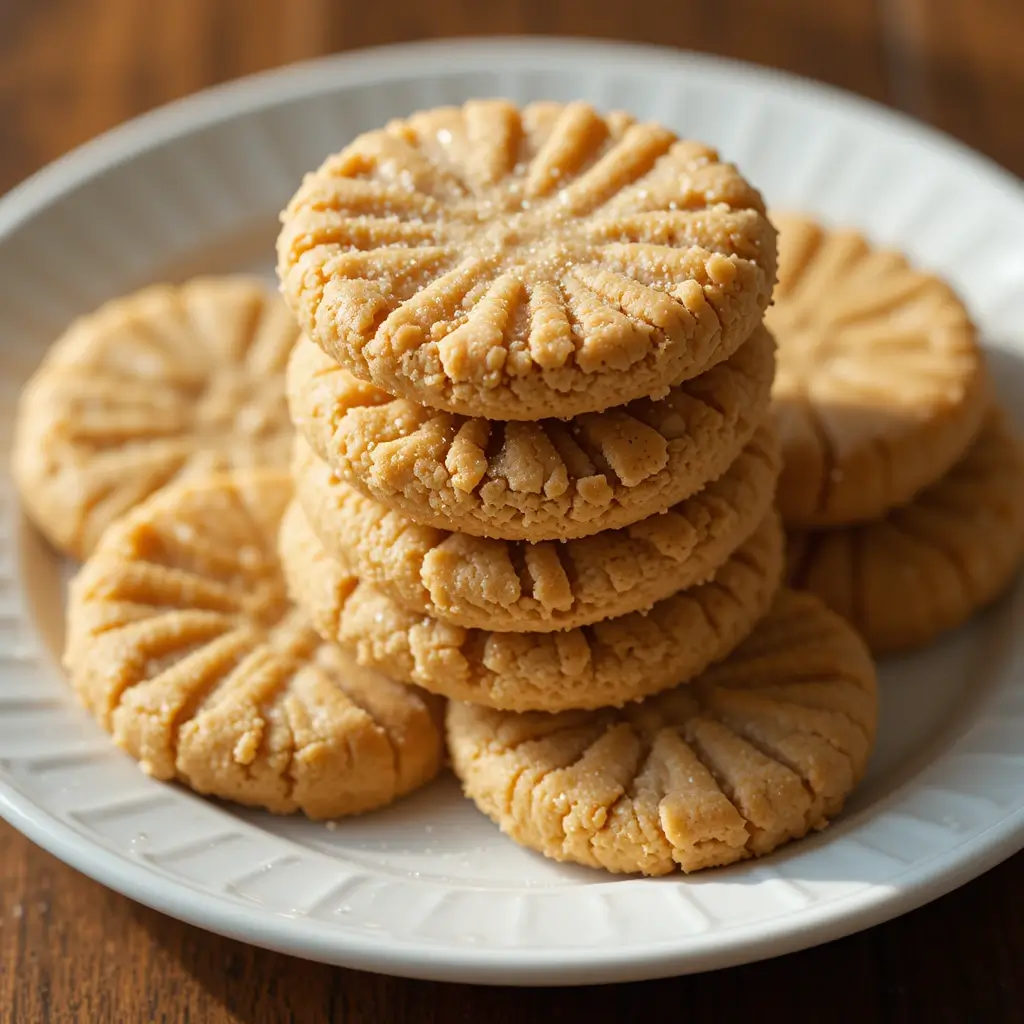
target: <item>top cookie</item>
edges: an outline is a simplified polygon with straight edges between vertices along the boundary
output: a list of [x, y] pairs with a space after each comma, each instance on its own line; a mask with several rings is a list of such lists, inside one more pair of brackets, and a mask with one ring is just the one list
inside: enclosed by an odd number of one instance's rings
[[913, 269], [899, 253], [873, 249], [860, 235], [848, 230], [827, 231], [807, 217], [773, 215], [779, 230], [779, 278], [774, 304], [765, 317], [778, 343], [778, 367], [773, 394], [784, 465], [778, 492], [778, 505], [787, 525], [809, 527], [845, 524], [876, 519], [936, 481], [964, 454], [980, 427], [988, 401], [983, 355], [964, 307], [944, 281]]
[[277, 267], [286, 298], [309, 336], [354, 374], [392, 393], [432, 407], [484, 418], [514, 420], [572, 416], [663, 394], [669, 386], [696, 375], [735, 351], [759, 322], [771, 295], [775, 272], [775, 239], [759, 194], [709, 147], [679, 139], [670, 130], [617, 113], [603, 117], [584, 103], [538, 103], [522, 108], [495, 99], [423, 112], [359, 137], [308, 177], [283, 213]]
[[81, 558], [91, 551], [108, 524], [174, 478], [216, 470], [260, 466], [287, 467], [292, 433], [284, 392], [284, 367], [299, 330], [286, 306], [258, 280], [242, 277], [198, 278], [180, 287], [157, 285], [111, 302], [74, 323], [50, 351], [21, 396], [12, 451], [12, 470], [24, 504], [38, 526], [57, 547]]

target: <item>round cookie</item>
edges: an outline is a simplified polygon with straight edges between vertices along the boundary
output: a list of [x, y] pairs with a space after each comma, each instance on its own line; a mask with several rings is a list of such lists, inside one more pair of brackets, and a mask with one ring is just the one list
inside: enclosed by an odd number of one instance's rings
[[766, 321], [778, 341], [778, 369], [774, 387], [774, 406], [784, 465], [778, 488], [778, 505], [786, 525], [809, 528], [874, 520], [936, 481], [963, 455], [979, 428], [989, 399], [984, 361], [974, 329], [961, 302], [943, 281], [912, 268], [899, 253], [874, 249], [860, 235], [848, 230], [828, 231], [806, 217], [773, 215], [779, 230], [779, 282]]
[[521, 110], [503, 100], [479, 101], [423, 112], [360, 136], [309, 176], [285, 209], [276, 251], [283, 292], [305, 332], [354, 375], [420, 405], [491, 419], [530, 421], [548, 416], [566, 418], [665, 393], [670, 385], [699, 374], [734, 351], [761, 321], [775, 278], [775, 236], [759, 194], [712, 149], [618, 113], [603, 117], [584, 103], [531, 105]]
[[336, 817], [377, 808], [429, 781], [440, 769], [443, 751], [439, 701], [358, 665], [337, 646], [324, 642], [288, 600], [276, 553], [276, 535], [290, 492], [288, 477], [276, 472], [241, 472], [164, 489], [112, 526], [71, 584], [65, 664], [80, 699], [118, 744], [156, 778], [179, 780], [198, 792], [282, 813], [300, 810], [312, 818]]
[[87, 556], [109, 523], [172, 480], [222, 470], [288, 466], [291, 433], [282, 372], [299, 330], [286, 306], [258, 280], [242, 277], [198, 278], [182, 286], [158, 285], [113, 301], [75, 322], [52, 348], [21, 395], [13, 443], [12, 472], [28, 514], [53, 544], [78, 558]]
[[305, 339], [297, 344], [288, 368], [288, 393], [293, 422], [314, 450], [347, 484], [422, 524], [466, 534], [532, 542], [585, 536], [634, 523], [681, 501], [724, 473], [768, 414], [774, 368], [774, 341], [760, 328], [738, 352], [703, 375], [674, 388], [662, 401], [639, 400], [624, 407], [580, 416], [568, 422], [553, 419], [524, 423], [468, 419], [418, 406], [358, 381]]
[[706, 582], [761, 523], [772, 504], [779, 465], [777, 446], [771, 428], [762, 426], [723, 476], [669, 510], [622, 529], [564, 542], [511, 542], [475, 537], [422, 526], [340, 482], [329, 467], [297, 439], [293, 471], [297, 498], [316, 536], [330, 554], [351, 566], [359, 577], [405, 608], [464, 627], [506, 631], [549, 631], [575, 627], [644, 609], [680, 590]]
[[462, 703], [450, 703], [447, 716], [448, 747], [452, 765], [469, 797], [514, 840], [551, 858], [621, 873], [666, 874], [680, 868], [686, 873], [762, 855], [829, 823], [863, 775], [874, 741], [877, 712], [876, 674], [868, 652], [853, 631], [811, 596], [782, 591], [769, 615], [731, 656], [692, 683], [622, 708], [544, 714], [503, 712]]
[[342, 562], [327, 556], [297, 503], [284, 514], [279, 546], [289, 589], [323, 635], [355, 653], [359, 662], [447, 697], [510, 710], [559, 710], [620, 705], [688, 680], [733, 649], [766, 612], [780, 583], [783, 559], [781, 528], [773, 511], [707, 584], [676, 594], [654, 605], [648, 613], [636, 613], [561, 632], [533, 633], [469, 630], [408, 611], [361, 580]]
[[788, 575], [792, 585], [813, 592], [857, 627], [873, 651], [880, 654], [923, 646], [944, 631], [960, 625], [1004, 591], [1024, 557], [1024, 452], [1001, 412], [991, 413], [967, 455], [939, 482], [877, 522], [822, 531], [791, 533], [787, 551]]

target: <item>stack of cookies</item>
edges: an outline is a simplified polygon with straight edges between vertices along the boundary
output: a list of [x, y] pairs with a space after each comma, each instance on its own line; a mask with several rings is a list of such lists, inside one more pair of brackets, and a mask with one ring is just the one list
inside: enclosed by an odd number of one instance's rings
[[[863, 774], [874, 739], [877, 700], [874, 664], [858, 635], [815, 597], [783, 589], [783, 532], [773, 503], [781, 459], [769, 417], [776, 347], [763, 322], [776, 276], [776, 237], [758, 193], [710, 149], [619, 113], [602, 116], [584, 104], [478, 102], [416, 115], [360, 137], [307, 178], [284, 213], [277, 257], [286, 306], [255, 281], [228, 277], [153, 288], [114, 302], [69, 328], [22, 395], [13, 465], [27, 510], [57, 547], [86, 561], [70, 588], [65, 664], [77, 695], [115, 741], [155, 777], [269, 811], [330, 819], [382, 806], [432, 779], [447, 755], [468, 796], [516, 840], [549, 856], [619, 872], [690, 871], [760, 855], [827, 823]], [[976, 435], [982, 413], [943, 436]], [[879, 291], [880, 308], [906, 296], [897, 286]], [[788, 449], [784, 485], [799, 468]], [[937, 377], [925, 366], [915, 394]]]
[[918, 647], [967, 619], [1006, 588], [1024, 556], [1024, 452], [993, 398], [977, 334], [960, 300], [943, 280], [914, 269], [902, 254], [874, 248], [854, 230], [828, 230], [805, 216], [772, 214], [779, 231], [779, 280], [768, 321], [778, 342], [779, 367], [773, 405], [784, 458], [777, 503], [788, 530], [789, 583], [815, 593], [857, 628], [874, 652], [881, 654]]
[[772, 507], [776, 458], [767, 422], [775, 346], [761, 325], [775, 276], [775, 239], [756, 192], [710, 151], [622, 115], [602, 118], [586, 105], [516, 107], [495, 101], [424, 113], [361, 137], [308, 178], [283, 215], [278, 268], [285, 296], [305, 333], [289, 361], [288, 396], [297, 435], [294, 474], [298, 499], [283, 529], [282, 558], [297, 598], [324, 632], [383, 671], [452, 698], [509, 710], [560, 710], [621, 705], [690, 678], [733, 648], [768, 610], [781, 574], [781, 535]]
[[874, 667], [857, 639], [813, 600], [777, 595], [783, 568], [782, 532], [772, 503], [779, 462], [768, 419], [775, 346], [762, 323], [775, 280], [775, 236], [757, 192], [711, 150], [620, 114], [603, 117], [584, 104], [515, 106], [494, 100], [423, 113], [360, 137], [307, 178], [283, 215], [277, 263], [284, 294], [304, 333], [289, 362], [287, 395], [298, 436], [292, 467], [297, 499], [284, 517], [279, 549], [290, 592], [321, 633], [370, 667], [453, 700], [448, 715], [449, 753], [469, 795], [512, 836], [548, 854], [621, 871], [690, 870], [763, 852], [826, 821], [863, 771], [874, 728]]

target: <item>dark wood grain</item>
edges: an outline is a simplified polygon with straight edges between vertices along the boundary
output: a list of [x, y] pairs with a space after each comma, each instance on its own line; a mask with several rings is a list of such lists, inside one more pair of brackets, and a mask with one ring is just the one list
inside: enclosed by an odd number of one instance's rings
[[[0, 192], [91, 136], [145, 110], [218, 82], [290, 61], [344, 49], [427, 37], [495, 33], [569, 34], [677, 45], [790, 69], [924, 115], [1017, 171], [1024, 171], [1024, 21], [1019, 0], [776, 0], [501, 0], [403, 0], [341, 3], [330, 0], [166, 0], [0, 0]], [[563, 990], [484, 989], [391, 979], [310, 964], [213, 936], [133, 904], [61, 864], [0, 824], [0, 1019], [7, 1021], [305, 1021], [400, 1022], [560, 1020], [613, 1021], [643, 1019], [893, 1022], [1021, 1021], [1024, 1017], [1024, 859], [1018, 857], [951, 895], [901, 919], [815, 950], [715, 974], [639, 985]]]
[[80, 143], [139, 113], [207, 86], [287, 62], [346, 49], [432, 37], [511, 33], [568, 34], [682, 46], [794, 70], [883, 100], [886, 95], [884, 54], [876, 9], [862, 0], [842, 0], [821, 6], [801, 0], [678, 0], [670, 5], [658, 0], [508, 0], [492, 4], [471, 0], [402, 0], [338, 3], [327, 0], [176, 0], [172, 3], [152, 3], [148, 0], [0, 0], [0, 191]]
[[911, 52], [915, 54], [922, 101], [920, 109], [914, 111], [999, 162], [1018, 175], [1024, 175], [1024, 6], [1020, 0], [985, 0], [980, 5], [969, 0], [936, 3], [931, 0], [896, 0], [902, 11], [902, 20]]

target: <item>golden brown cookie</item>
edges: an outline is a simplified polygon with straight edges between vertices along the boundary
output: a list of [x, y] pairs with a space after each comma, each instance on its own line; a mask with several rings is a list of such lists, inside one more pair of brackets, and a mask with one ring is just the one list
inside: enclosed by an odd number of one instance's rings
[[936, 481], [963, 455], [979, 429], [989, 398], [983, 357], [974, 329], [960, 300], [942, 280], [912, 268], [900, 253], [873, 249], [860, 235], [848, 230], [829, 231], [806, 217], [773, 215], [779, 229], [779, 282], [766, 320], [779, 345], [773, 404], [785, 462], [777, 496], [784, 523], [799, 528], [874, 520]]
[[434, 698], [359, 666], [336, 646], [323, 641], [288, 600], [275, 549], [280, 516], [290, 496], [289, 480], [281, 473], [239, 473], [164, 489], [112, 526], [71, 584], [65, 663], [78, 696], [117, 743], [158, 779], [177, 779], [199, 792], [282, 813], [300, 810], [312, 818], [338, 817], [379, 807], [432, 779], [441, 765], [440, 705]]
[[959, 625], [1005, 590], [1024, 557], [1024, 452], [1001, 412], [991, 413], [967, 455], [940, 481], [878, 522], [813, 532], [795, 532], [790, 536], [787, 555], [790, 584], [813, 592], [856, 627], [877, 654], [923, 646], [944, 631]]
[[781, 580], [783, 556], [781, 530], [774, 511], [718, 571], [712, 581], [659, 602], [647, 613], [635, 613], [563, 632], [531, 633], [470, 630], [410, 612], [359, 579], [345, 564], [326, 555], [297, 503], [285, 513], [279, 546], [289, 589], [323, 635], [355, 653], [360, 662], [444, 696], [511, 710], [559, 710], [620, 705], [693, 678], [711, 662], [722, 658], [744, 638], [769, 607]]
[[622, 708], [549, 714], [504, 712], [456, 702], [448, 705], [447, 730], [450, 758], [468, 796], [514, 840], [547, 856], [616, 872], [661, 875], [679, 869], [690, 872], [767, 854], [784, 843], [828, 824], [862, 776], [876, 736], [877, 697], [875, 670], [867, 650], [852, 630], [811, 596], [782, 591], [771, 613], [730, 657], [692, 683]]
[[52, 348], [21, 396], [12, 455], [13, 474], [30, 517], [56, 546], [80, 558], [88, 555], [109, 523], [171, 480], [220, 470], [287, 466], [292, 432], [284, 393], [283, 370], [299, 330], [285, 305], [258, 280], [241, 277], [199, 278], [179, 287], [157, 285], [109, 303], [75, 323]]
[[628, 525], [673, 506], [725, 472], [768, 413], [774, 369], [774, 342], [760, 329], [734, 356], [702, 375], [675, 388], [661, 401], [640, 400], [621, 408], [579, 416], [569, 422], [549, 419], [533, 423], [502, 423], [438, 412], [391, 396], [352, 377], [307, 340], [298, 342], [288, 368], [289, 400], [294, 423], [312, 447], [342, 479], [368, 496], [422, 524], [473, 535], [531, 542], [578, 537]]
[[706, 582], [763, 520], [772, 504], [779, 463], [777, 446], [770, 427], [761, 427], [725, 474], [673, 508], [625, 528], [565, 542], [513, 542], [479, 538], [420, 525], [340, 482], [331, 469], [298, 439], [293, 469], [297, 498], [312, 529], [328, 553], [352, 566], [357, 576], [406, 609], [466, 627], [505, 631], [549, 631], [579, 626], [644, 609], [680, 590]]
[[699, 374], [734, 351], [758, 325], [770, 298], [775, 272], [775, 237], [758, 193], [713, 150], [622, 114], [603, 117], [583, 103], [516, 106], [498, 99], [423, 112], [361, 136], [307, 177], [283, 214], [277, 249], [282, 290], [306, 333], [352, 373], [412, 402], [466, 415], [505, 420], [565, 418], [667, 393], [668, 386]]

